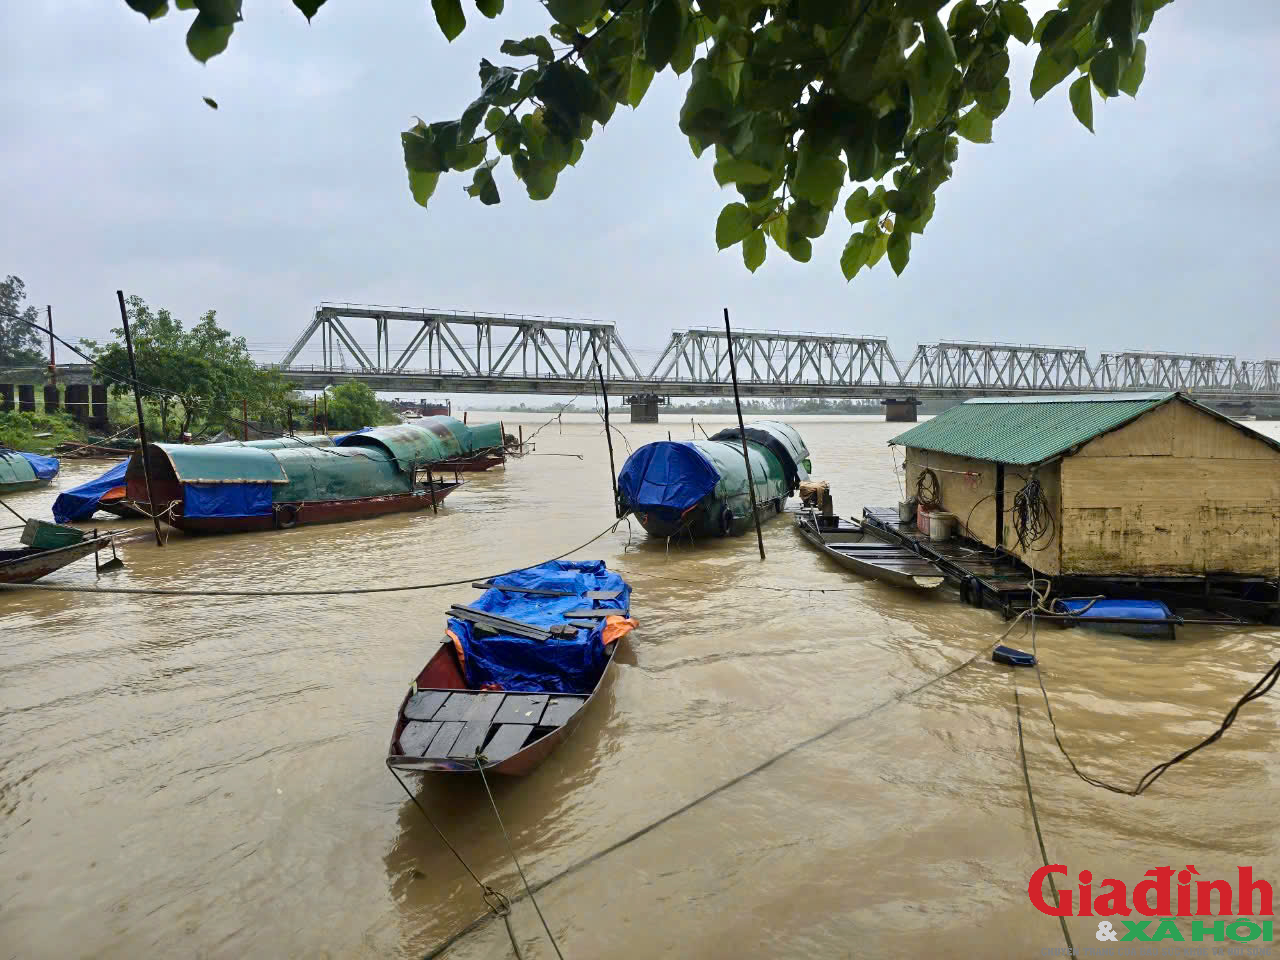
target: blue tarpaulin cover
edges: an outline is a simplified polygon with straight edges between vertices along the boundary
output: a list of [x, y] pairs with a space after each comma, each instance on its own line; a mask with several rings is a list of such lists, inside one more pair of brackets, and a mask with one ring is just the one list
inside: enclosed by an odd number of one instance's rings
[[19, 455], [27, 460], [33, 469], [38, 479], [52, 479], [58, 474], [60, 463], [56, 457], [50, 457], [28, 452], [18, 451]]
[[349, 437], [369, 432], [373, 428], [366, 426], [361, 428], [333, 438], [333, 442], [335, 446], [340, 445]]
[[[576, 693], [590, 693], [599, 680], [609, 659], [602, 637], [606, 619], [600, 617], [593, 629], [579, 628], [576, 638], [566, 639], [554, 636], [544, 642], [511, 635], [495, 635], [474, 631], [471, 623], [450, 618], [448, 624], [463, 646], [467, 686], [476, 690], [490, 683], [509, 691]], [[495, 578], [494, 582], [506, 586], [520, 586], [574, 593], [568, 597], [525, 595], [488, 589], [470, 607], [544, 627], [565, 623], [564, 612], [588, 607], [629, 610], [630, 587], [618, 574], [608, 571], [603, 561], [553, 561]], [[585, 594], [592, 590], [621, 590], [616, 600], [590, 601]]]
[[245, 517], [270, 515], [272, 511], [272, 487], [267, 483], [187, 483], [183, 485], [184, 491], [184, 515], [188, 517]]
[[721, 475], [704, 453], [688, 442], [657, 441], [640, 447], [626, 460], [618, 478], [619, 491], [625, 506], [643, 511], [669, 510], [678, 515], [696, 504], [715, 488]]
[[63, 492], [55, 499], [52, 509], [55, 522], [62, 524], [88, 520], [97, 509], [103, 495], [112, 490], [125, 484], [125, 475], [128, 465], [128, 460], [121, 462], [97, 478]]
[[1171, 610], [1162, 602], [1124, 599], [1100, 599], [1083, 598], [1079, 599], [1061, 599], [1056, 601], [1063, 613], [1076, 614], [1083, 619], [1092, 618], [1151, 620], [1163, 620], [1172, 618]]

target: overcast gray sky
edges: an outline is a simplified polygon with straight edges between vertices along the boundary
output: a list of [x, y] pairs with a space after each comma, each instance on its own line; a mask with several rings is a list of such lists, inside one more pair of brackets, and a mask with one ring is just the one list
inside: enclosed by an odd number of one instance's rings
[[415, 114], [429, 120], [453, 118], [477, 91], [476, 64], [502, 41], [543, 28], [547, 15], [532, 0], [512, 0], [496, 23], [471, 14], [463, 37], [448, 45], [433, 22], [427, 0], [330, 0], [310, 26], [285, 0], [250, 0], [228, 51], [202, 67], [184, 50], [185, 12], [149, 24], [119, 0], [25, 0], [0, 6], [3, 37], [0, 164], [5, 209], [0, 272], [22, 276], [34, 303], [52, 303], [61, 331], [101, 337], [114, 322], [114, 289], [122, 287], [191, 320], [210, 307], [264, 359], [279, 359], [321, 299], [612, 319], [646, 368], [672, 328], [717, 323], [721, 306], [730, 306], [736, 326], [886, 335], [900, 357], [919, 342], [942, 338], [1075, 345], [1100, 350], [1135, 348], [1224, 353], [1255, 359], [1280, 356], [1275, 221], [1280, 199], [1280, 2], [1261, 0], [1174, 3], [1159, 14], [1150, 33], [1146, 80], [1139, 96], [1095, 105], [1095, 137], [1073, 120], [1064, 84], [1036, 105], [1027, 92], [1031, 58], [1014, 54], [1014, 100], [987, 147], [964, 143], [954, 178], [940, 193], [936, 215], [900, 279], [884, 264], [846, 285], [837, 263], [846, 236], [839, 214], [805, 266], [775, 250], [754, 277], [742, 267], [739, 249], [716, 251], [714, 217], [736, 194], [716, 188], [708, 156], [695, 160], [675, 123], [685, 81], [664, 74], [638, 110], [620, 109], [547, 201], [533, 203], [510, 177], [499, 180], [503, 204], [486, 208], [462, 193], [470, 174], [443, 178], [428, 212], [414, 205], [407, 190], [398, 135]]

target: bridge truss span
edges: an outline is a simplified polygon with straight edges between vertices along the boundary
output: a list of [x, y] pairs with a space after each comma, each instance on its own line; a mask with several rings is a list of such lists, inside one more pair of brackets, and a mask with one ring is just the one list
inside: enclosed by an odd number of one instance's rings
[[[281, 368], [290, 368], [306, 346], [319, 337], [323, 369], [338, 368], [338, 354], [349, 355], [358, 372], [370, 374], [452, 374], [487, 379], [513, 377], [530, 378], [583, 379], [592, 376], [596, 356], [607, 378], [642, 379], [641, 371], [611, 323], [513, 315], [468, 314], [388, 307], [321, 304], [310, 323], [282, 360]], [[352, 331], [352, 321], [374, 322], [373, 358]], [[392, 348], [392, 322], [404, 325], [408, 342], [397, 352]]]
[[[674, 331], [651, 368], [643, 373], [612, 323], [526, 315], [470, 313], [367, 305], [325, 303], [316, 308], [310, 322], [278, 367], [306, 390], [359, 379], [378, 391], [423, 390], [468, 393], [573, 394], [597, 390], [596, 358], [612, 391], [651, 396], [715, 397], [728, 395], [730, 376], [726, 333], [718, 328], [694, 327]], [[917, 345], [906, 364], [896, 359], [886, 338], [876, 336], [741, 329], [733, 332], [738, 377], [744, 396], [884, 399], [897, 401], [998, 396], [1182, 390], [1204, 400], [1227, 403], [1280, 402], [1280, 360], [1244, 361], [1228, 356], [1135, 351], [1103, 354], [1093, 362], [1081, 347], [985, 343], [945, 340]], [[307, 367], [297, 362], [304, 349], [317, 350], [322, 363]]]
[[[901, 378], [886, 339], [843, 335], [744, 330], [733, 333], [738, 380], [745, 382], [795, 385], [809, 383], [825, 386], [882, 386], [899, 382]], [[648, 375], [649, 380], [657, 382], [679, 381], [728, 382], [730, 377], [727, 337], [724, 331], [711, 328], [693, 328], [672, 333], [670, 340]]]

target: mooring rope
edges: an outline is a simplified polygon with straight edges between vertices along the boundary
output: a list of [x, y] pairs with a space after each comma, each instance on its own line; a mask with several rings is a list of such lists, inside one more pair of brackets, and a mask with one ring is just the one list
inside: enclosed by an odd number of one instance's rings
[[403, 780], [388, 759], [386, 766], [406, 794], [426, 819], [446, 846], [475, 882], [482, 892], [482, 897], [492, 914], [505, 917], [510, 911], [510, 901], [508, 897], [480, 879], [474, 871], [445, 835]]
[[513, 568], [496, 574], [492, 573], [442, 582], [375, 587], [318, 589], [308, 590], [190, 590], [175, 588], [122, 587], [89, 587], [73, 585], [37, 583], [23, 584], [0, 583], [0, 588], [96, 594], [124, 594], [170, 596], [244, 597], [320, 596], [378, 594], [433, 589], [489, 580], [538, 565], [562, 559], [585, 548], [615, 530], [622, 519], [618, 519], [587, 541], [554, 557], [525, 566]]
[[[1014, 692], [1019, 750], [1030, 810], [1043, 864], [1048, 868], [1049, 862], [1030, 780], [1024, 737], [1019, 695], [1012, 667], [1010, 673], [1011, 684]], [[1064, 917], [1058, 917], [1070, 957], [1075, 955], [1074, 947]], [[1056, 903], [1058, 897], [1058, 893], [1053, 873], [1049, 871], [1048, 878]]]
[[[559, 960], [565, 960], [530, 887], [526, 876], [514, 850], [510, 837], [501, 817], [487, 779], [484, 758], [478, 747], [476, 753], [477, 768], [479, 772], [492, 808], [504, 838], [508, 852], [516, 868], [528, 897], [532, 903], [546, 933]], [[509, 923], [507, 928], [518, 956], [520, 951]]]
[[[985, 648], [955, 667], [887, 700], [881, 702], [860, 713], [844, 718], [822, 731], [794, 744], [744, 772], [724, 782], [604, 848], [574, 863], [546, 879], [531, 885], [528, 894], [530, 896], [598, 861], [682, 815], [695, 807], [763, 771], [785, 758], [846, 728], [957, 674], [987, 653]], [[488, 921], [487, 914], [476, 918], [427, 953], [422, 960], [434, 960], [442, 955], [464, 937], [475, 931]], [[523, 900], [525, 895], [517, 895], [511, 902]]]

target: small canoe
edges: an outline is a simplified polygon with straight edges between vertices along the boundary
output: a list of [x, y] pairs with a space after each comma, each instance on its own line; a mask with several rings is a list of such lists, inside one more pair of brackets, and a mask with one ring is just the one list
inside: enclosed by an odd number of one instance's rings
[[830, 524], [830, 518], [823, 518], [814, 511], [797, 513], [796, 527], [806, 540], [839, 565], [863, 576], [910, 589], [933, 589], [939, 587], [945, 579], [940, 569], [911, 551], [866, 535], [861, 525], [855, 521]]
[[77, 543], [54, 549], [43, 549], [35, 547], [24, 547], [16, 549], [0, 550], [0, 583], [31, 583], [83, 557], [93, 554], [111, 544], [111, 536], [89, 536]]
[[612, 667], [621, 638], [636, 625], [629, 615], [629, 585], [600, 562], [554, 561], [475, 585], [486, 589], [477, 602], [451, 607], [445, 639], [412, 683], [398, 710], [386, 763], [396, 769], [416, 772], [463, 773], [479, 770], [518, 776], [531, 772], [580, 722]]

